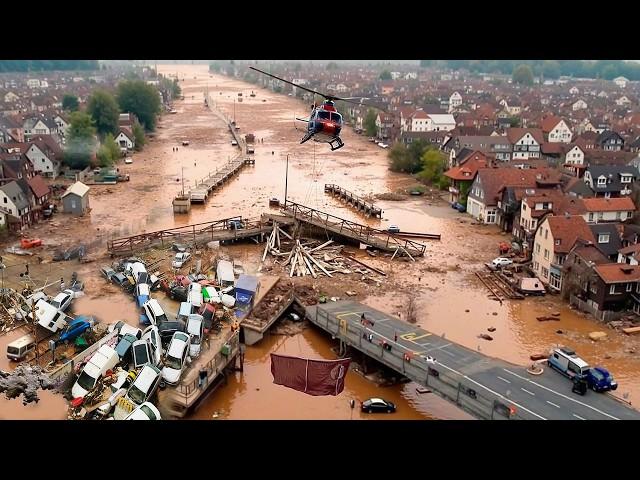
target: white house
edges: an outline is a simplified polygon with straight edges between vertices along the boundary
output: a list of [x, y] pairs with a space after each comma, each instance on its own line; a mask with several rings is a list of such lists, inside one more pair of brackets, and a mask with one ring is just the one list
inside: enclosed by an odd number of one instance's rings
[[449, 114], [429, 114], [431, 130], [427, 131], [448, 131], [452, 130], [456, 127], [456, 123], [453, 115]]
[[125, 148], [128, 150], [133, 150], [135, 143], [135, 138], [130, 130], [124, 127], [121, 127], [117, 136], [115, 137], [115, 141], [121, 149]]
[[572, 104], [572, 109], [573, 111], [577, 111], [583, 109], [587, 109], [588, 107], [587, 103], [584, 100], [580, 99], [578, 100]]
[[597, 96], [600, 98], [608, 98], [608, 93], [605, 91], [603, 90], [599, 92]]
[[449, 112], [451, 112], [456, 108], [462, 105], [462, 97], [459, 92], [455, 91], [449, 98]]
[[619, 106], [627, 105], [631, 104], [631, 102], [628, 98], [628, 97], [624, 95], [614, 101]]
[[413, 80], [417, 79], [418, 75], [417, 72], [410, 72], [406, 73], [404, 78], [407, 80]]
[[58, 127], [58, 133], [62, 135], [63, 137], [66, 136], [67, 131], [69, 126], [69, 124], [62, 116], [58, 115], [54, 116], [54, 121]]
[[569, 92], [571, 95], [575, 95], [579, 94], [579, 89], [575, 86], [573, 86], [570, 90], [569, 88]]
[[513, 146], [512, 160], [522, 159], [539, 158], [542, 143], [544, 142], [542, 132], [540, 129], [509, 128], [507, 131], [507, 138]]
[[613, 79], [613, 81], [618, 87], [622, 88], [626, 88], [626, 86], [629, 81], [628, 79], [622, 76]]
[[41, 173], [43, 176], [55, 178], [59, 175], [60, 162], [50, 158], [36, 143], [32, 143], [25, 153], [25, 155], [33, 165], [35, 171]]
[[632, 218], [633, 213], [636, 209], [634, 202], [630, 197], [607, 198], [603, 197], [596, 197], [592, 198], [586, 198], [582, 200], [586, 210], [583, 216], [586, 222], [590, 223], [611, 222], [620, 222]]
[[4, 102], [9, 103], [15, 102], [16, 101], [20, 99], [20, 97], [12, 92], [10, 91], [4, 95]]
[[579, 165], [583, 165], [584, 161], [585, 155], [581, 148], [577, 144], [566, 153], [565, 160], [565, 164]]
[[40, 86], [40, 80], [38, 79], [28, 79], [27, 82], [27, 86], [30, 88], [39, 88]]
[[543, 132], [548, 134], [548, 143], [570, 143], [573, 135], [571, 130], [567, 124], [563, 119], [556, 117], [550, 117], [542, 122], [542, 126]]

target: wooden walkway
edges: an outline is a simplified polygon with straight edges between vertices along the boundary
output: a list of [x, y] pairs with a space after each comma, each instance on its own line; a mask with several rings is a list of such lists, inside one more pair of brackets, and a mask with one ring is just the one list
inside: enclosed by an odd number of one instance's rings
[[364, 213], [367, 216], [372, 216], [377, 218], [381, 218], [383, 213], [382, 209], [370, 202], [368, 202], [361, 197], [335, 184], [325, 184], [324, 189], [325, 193], [329, 193], [339, 198], [343, 201], [351, 205], [359, 211]]
[[426, 245], [408, 239], [404, 239], [388, 232], [357, 223], [296, 203], [287, 201], [281, 210], [297, 221], [313, 226], [321, 228], [325, 230], [362, 243], [386, 252], [396, 252], [400, 256], [408, 254], [412, 256], [424, 256]]
[[[274, 227], [272, 221], [268, 216], [263, 216], [257, 219], [245, 219], [240, 216], [218, 220], [151, 232], [147, 232], [127, 237], [120, 238], [109, 241], [107, 245], [108, 252], [112, 255], [120, 255], [129, 254], [158, 244], [164, 246], [166, 242], [190, 242], [202, 244], [211, 241], [229, 241], [239, 239], [251, 238], [258, 242], [265, 233], [270, 233]], [[292, 219], [281, 218], [277, 221], [282, 226], [293, 223]], [[243, 228], [235, 228], [239, 221]]]
[[209, 195], [213, 193], [230, 179], [239, 173], [245, 165], [254, 164], [254, 160], [238, 156], [220, 169], [216, 170], [197, 182], [195, 187], [188, 192], [191, 203], [204, 203], [208, 199]]

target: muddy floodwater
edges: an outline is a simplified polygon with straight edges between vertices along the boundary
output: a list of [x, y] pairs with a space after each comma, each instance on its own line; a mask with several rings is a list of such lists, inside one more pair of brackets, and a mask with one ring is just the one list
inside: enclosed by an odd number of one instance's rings
[[[386, 152], [345, 127], [343, 138], [346, 147], [332, 153], [326, 144], [309, 143], [298, 145], [302, 132], [295, 130], [293, 117], [307, 114], [308, 104], [234, 79], [208, 73], [206, 65], [159, 65], [160, 73], [179, 75], [185, 100], [176, 103], [177, 114], [164, 116], [143, 152], [133, 154], [133, 165], [121, 165], [120, 170], [131, 175], [131, 181], [111, 186], [91, 186], [91, 215], [58, 228], [38, 227], [43, 236], [62, 242], [89, 237], [104, 241], [109, 238], [237, 216], [256, 217], [269, 209], [268, 201], [272, 196], [284, 200], [286, 158], [289, 153], [288, 199], [360, 223], [383, 228], [396, 223], [402, 230], [442, 234], [441, 241], [427, 241], [426, 256], [415, 263], [377, 258], [361, 258], [388, 273], [380, 287], [363, 287], [356, 279], [335, 288], [358, 291], [356, 300], [403, 319], [410, 294], [416, 300], [416, 322], [421, 327], [473, 349], [523, 366], [529, 363], [529, 355], [547, 352], [553, 345], [569, 345], [591, 364], [605, 365], [621, 385], [616, 393], [635, 403], [640, 402], [640, 352], [640, 340], [615, 331], [571, 309], [556, 296], [496, 302], [474, 274], [498, 255], [498, 243], [511, 238], [494, 226], [473, 225], [471, 218], [450, 208], [446, 202], [428, 197], [406, 197], [401, 201], [377, 201], [373, 195], [394, 192], [417, 183], [408, 176], [389, 172]], [[348, 374], [344, 393], [336, 397], [311, 397], [272, 383], [269, 355], [271, 351], [314, 358], [336, 358], [330, 337], [311, 326], [295, 336], [270, 335], [257, 345], [246, 349], [244, 372], [231, 373], [228, 383], [206, 397], [188, 418], [199, 419], [357, 419], [361, 418], [398, 419], [462, 418], [467, 416], [431, 394], [418, 395], [412, 383], [380, 388], [354, 371]], [[185, 186], [185, 190], [238, 154], [222, 119], [204, 106], [204, 93], [208, 89], [216, 109], [237, 120], [241, 134], [254, 133], [256, 166], [249, 166], [208, 199], [206, 204], [193, 206], [189, 214], [173, 215], [171, 200]], [[73, 312], [97, 315], [104, 321], [125, 320], [135, 325], [138, 314], [132, 299], [106, 284], [96, 275], [87, 274], [87, 297], [75, 303]], [[40, 404], [23, 407], [20, 400], [0, 400], [0, 418], [65, 418], [66, 402], [58, 395], [42, 392]], [[374, 201], [384, 211], [382, 219], [368, 219], [323, 191], [325, 183], [334, 183]], [[349, 399], [361, 400], [373, 396], [381, 396], [398, 404], [397, 414], [366, 416], [349, 408]], [[248, 274], [257, 272], [262, 246], [240, 245], [224, 249], [243, 263]], [[607, 331], [608, 338], [595, 344], [587, 335], [597, 330]], [[560, 321], [540, 322], [535, 318], [553, 313], [559, 313]], [[493, 326], [493, 342], [477, 338]], [[4, 349], [11, 336], [0, 337], [0, 346]], [[85, 267], [96, 272], [100, 265], [95, 262]], [[242, 91], [243, 103], [233, 102]], [[57, 222], [67, 222], [66, 217], [58, 217]]]

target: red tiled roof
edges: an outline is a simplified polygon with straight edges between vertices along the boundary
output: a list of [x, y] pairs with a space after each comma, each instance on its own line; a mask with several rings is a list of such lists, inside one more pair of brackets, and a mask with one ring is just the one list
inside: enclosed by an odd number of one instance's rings
[[481, 168], [478, 171], [484, 192], [486, 205], [494, 205], [497, 201], [499, 192], [506, 187], [511, 187], [536, 188], [537, 176], [549, 176], [551, 172], [548, 168], [536, 169], [498, 168]]
[[514, 144], [518, 141], [525, 135], [528, 133], [532, 136], [537, 143], [542, 144], [544, 143], [544, 137], [541, 129], [535, 128], [510, 128], [506, 130], [506, 135], [510, 142]]
[[622, 255], [635, 254], [640, 253], [640, 243], [636, 243], [638, 244], [633, 244], [619, 250], [619, 253], [624, 254]]
[[640, 265], [634, 265], [615, 263], [611, 263], [607, 264], [599, 265], [595, 266], [595, 271], [606, 284], [617, 283], [622, 283], [638, 281], [640, 280]]
[[574, 216], [555, 215], [547, 217], [546, 222], [548, 222], [554, 241], [560, 240], [560, 244], [554, 246], [555, 253], [568, 253], [579, 238], [583, 240], [595, 243], [593, 234], [583, 217], [578, 215]]
[[628, 197], [612, 198], [597, 197], [593, 198], [586, 198], [582, 200], [588, 212], [602, 212], [625, 211], [634, 211], [636, 208], [632, 199]]
[[545, 134], [546, 133], [550, 132], [561, 120], [562, 122], [562, 118], [551, 115], [542, 120], [541, 125], [542, 130]]
[[49, 186], [45, 183], [43, 179], [39, 174], [35, 176], [27, 179], [27, 182], [36, 197], [39, 198], [43, 197], [49, 194], [50, 192]]

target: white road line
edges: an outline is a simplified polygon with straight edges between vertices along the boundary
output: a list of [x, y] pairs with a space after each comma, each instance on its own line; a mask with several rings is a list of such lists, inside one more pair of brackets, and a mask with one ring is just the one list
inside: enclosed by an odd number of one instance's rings
[[459, 375], [469, 381], [493, 394], [502, 399], [509, 402], [519, 408], [529, 413], [542, 420], [547, 420], [546, 418], [532, 411], [510, 399], [497, 392], [496, 392], [463, 374], [450, 367], [447, 366], [440, 362], [438, 362], [439, 365]]
[[532, 392], [521, 387], [521, 391], [522, 390], [527, 393], [533, 396], [535, 396], [535, 393]]
[[506, 383], [510, 384], [512, 382], [500, 376], [497, 376], [497, 378], [505, 382]]
[[447, 354], [453, 357], [457, 356], [451, 352], [450, 352], [446, 350], [441, 350], [442, 352]]
[[581, 420], [586, 420], [586, 419], [576, 414], [573, 414], [573, 416]]
[[545, 402], [557, 408], [560, 408], [560, 406], [552, 402], [548, 401]]
[[567, 396], [529, 379], [521, 376], [505, 368], [502, 369], [505, 371], [519, 378], [527, 381], [537, 386], [562, 397], [566, 399], [591, 409], [605, 416], [615, 420], [621, 420], [614, 416], [600, 410], [592, 406]]

